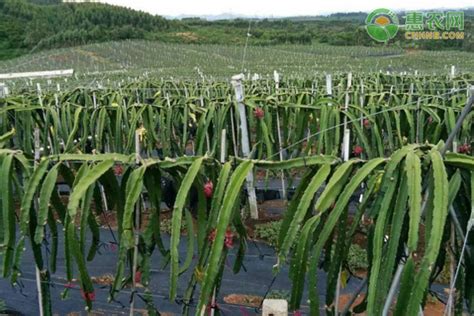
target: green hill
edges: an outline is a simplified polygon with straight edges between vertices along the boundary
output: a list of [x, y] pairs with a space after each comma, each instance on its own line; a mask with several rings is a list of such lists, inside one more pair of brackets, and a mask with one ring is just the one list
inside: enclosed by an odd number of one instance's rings
[[88, 43], [127, 39], [143, 39], [150, 38], [152, 33], [155, 39], [159, 33], [167, 32], [171, 29], [176, 29], [179, 22], [170, 21], [161, 17], [117, 6], [96, 3], [66, 4], [51, 0], [37, 0], [33, 2], [24, 0], [1, 0], [0, 5], [0, 58], [3, 59], [42, 49], [56, 48], [80, 45]]

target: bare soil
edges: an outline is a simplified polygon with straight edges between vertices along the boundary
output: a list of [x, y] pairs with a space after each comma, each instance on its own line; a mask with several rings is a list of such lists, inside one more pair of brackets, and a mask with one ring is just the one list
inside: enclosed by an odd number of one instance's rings
[[223, 299], [225, 303], [237, 305], [241, 305], [251, 307], [260, 307], [263, 300], [263, 297], [259, 296], [243, 294], [231, 294], [226, 296]]

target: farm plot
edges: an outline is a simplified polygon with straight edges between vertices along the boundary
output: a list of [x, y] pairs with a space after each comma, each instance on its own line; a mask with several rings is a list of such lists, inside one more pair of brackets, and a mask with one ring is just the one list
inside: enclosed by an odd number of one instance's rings
[[[283, 80], [277, 85], [271, 80], [244, 82], [244, 100], [236, 103], [234, 87], [227, 82], [146, 80], [131, 82], [116, 89], [81, 88], [60, 92], [25, 91], [0, 100], [0, 182], [2, 249], [2, 276], [16, 285], [22, 278], [21, 265], [26, 246], [30, 248], [33, 255], [41, 307], [45, 314], [52, 314], [51, 280], [61, 264], [67, 283], [77, 282], [88, 311], [94, 307], [96, 285], [91, 278], [90, 265], [97, 257], [102, 238], [100, 218], [112, 214], [116, 219], [118, 258], [109, 291], [111, 301], [130, 289], [130, 308], [133, 314], [139, 297], [145, 301], [149, 313], [156, 313], [153, 297], [157, 285], [152, 282], [151, 269], [168, 265], [167, 299], [184, 303], [182, 313], [199, 313], [217, 307], [225, 267], [230, 264], [234, 273], [242, 272], [248, 247], [249, 213], [253, 218], [251, 192], [254, 188], [249, 175], [259, 180], [281, 180], [283, 190], [295, 179], [295, 189], [283, 213], [276, 244], [275, 274], [286, 274], [291, 282], [289, 301], [291, 310], [298, 310], [307, 304], [311, 314], [347, 312], [351, 305], [339, 307], [340, 291], [349, 275], [355, 275], [348, 265], [349, 249], [362, 230], [365, 240], [359, 244], [367, 253], [367, 271], [360, 283], [368, 285], [350, 293], [355, 298], [362, 291], [364, 300], [353, 309], [377, 316], [388, 309], [399, 315], [415, 315], [428, 304], [429, 290], [448, 260], [452, 265], [460, 266], [448, 304], [459, 310], [474, 308], [474, 297], [472, 243], [469, 237], [474, 196], [473, 113], [466, 110], [472, 101], [468, 93], [473, 80], [469, 74], [450, 79], [442, 76], [400, 76], [377, 73]], [[170, 239], [161, 233], [162, 204], [171, 195]], [[320, 267], [325, 271], [324, 302], [320, 301]], [[58, 239], [64, 240], [64, 261], [58, 261]], [[170, 194], [163, 182], [172, 183], [175, 193]], [[61, 196], [58, 185], [66, 186], [68, 194]]]

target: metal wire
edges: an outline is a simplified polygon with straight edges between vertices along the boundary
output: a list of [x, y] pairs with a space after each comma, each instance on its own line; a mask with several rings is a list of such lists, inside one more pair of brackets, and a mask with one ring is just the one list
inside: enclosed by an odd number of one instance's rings
[[451, 315], [451, 309], [453, 298], [453, 292], [455, 285], [456, 280], [460, 269], [467, 245], [468, 238], [470, 231], [471, 230], [467, 231], [465, 236], [462, 249], [460, 255], [458, 263], [456, 269], [455, 274], [449, 289], [449, 295], [447, 303], [445, 307], [443, 315], [447, 315], [447, 314]]
[[[49, 280], [51, 281], [41, 281], [41, 283], [55, 286], [59, 286], [70, 289], [74, 290], [78, 290], [81, 288], [77, 287], [70, 288], [71, 284], [67, 283], [56, 282]], [[159, 293], [146, 293], [148, 296], [159, 299], [164, 300], [169, 300], [169, 296], [167, 294]], [[253, 308], [250, 306], [241, 304], [237, 304], [222, 302], [220, 302], [216, 305], [221, 306], [234, 307], [238, 307]], [[181, 299], [177, 299], [175, 302], [179, 305], [187, 305], [193, 307], [197, 307], [197, 303], [185, 302]], [[139, 295], [137, 291], [136, 292], [125, 290], [121, 290], [120, 293], [132, 295]], [[18, 278], [22, 281], [33, 282], [37, 280], [21, 276], [23, 277]], [[109, 291], [108, 287], [102, 286], [95, 288], [101, 291]], [[125, 309], [129, 309], [130, 308], [117, 301], [116, 302], [121, 305], [121, 307]], [[96, 302], [93, 303], [96, 304]]]
[[249, 20], [248, 30], [247, 31], [245, 44], [243, 52], [242, 61], [241, 71], [243, 72], [244, 70], [245, 61], [247, 50], [249, 39], [251, 35], [250, 33], [251, 25], [251, 20]]
[[[316, 132], [312, 134], [306, 136], [302, 139], [282, 149], [268, 158], [273, 158], [283, 152], [307, 140], [324, 132], [342, 127], [345, 123], [340, 123], [342, 124], [335, 125], [321, 131]], [[403, 105], [398, 106], [372, 113], [366, 116], [361, 116], [360, 118], [348, 121], [347, 123], [354, 123], [359, 122], [364, 119], [378, 115], [383, 113], [392, 111], [405, 108], [407, 105], [416, 104], [417, 102], [421, 102], [420, 99], [415, 101], [407, 103]], [[464, 90], [467, 90], [467, 88], [458, 89], [440, 95], [427, 97], [424, 101], [434, 97], [438, 97], [450, 94]]]

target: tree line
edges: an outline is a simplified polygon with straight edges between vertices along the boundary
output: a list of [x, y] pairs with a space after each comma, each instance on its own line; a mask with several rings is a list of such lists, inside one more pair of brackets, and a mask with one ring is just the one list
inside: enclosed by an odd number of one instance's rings
[[[137, 39], [156, 40], [164, 42], [206, 44], [241, 44], [245, 43], [249, 22], [251, 26], [249, 45], [303, 44], [323, 43], [340, 46], [352, 46], [356, 45], [371, 46], [379, 45], [368, 36], [364, 26], [364, 17], [367, 13], [340, 13], [327, 16], [287, 18], [283, 19], [241, 19], [210, 21], [198, 18], [188, 18], [180, 20], [173, 20], [154, 15], [117, 6], [98, 3], [64, 3], [60, 0], [0, 0], [0, 59], [6, 59], [45, 49], [67, 47], [92, 43], [129, 39]], [[474, 51], [474, 9], [465, 10], [465, 39], [444, 41], [407, 41], [402, 30], [389, 45], [405, 48], [438, 50], [447, 49]]]

